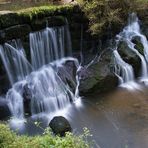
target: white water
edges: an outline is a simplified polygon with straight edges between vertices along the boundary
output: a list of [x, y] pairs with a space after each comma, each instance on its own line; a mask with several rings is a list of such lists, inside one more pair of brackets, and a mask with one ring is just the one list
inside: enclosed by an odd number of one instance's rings
[[[66, 85], [61, 78], [61, 75], [58, 75], [57, 71], [59, 67], [64, 66], [63, 64], [68, 61], [73, 61], [76, 65], [77, 66], [78, 62], [76, 59], [72, 58], [65, 58], [58, 61], [54, 62], [42, 67], [42, 68], [37, 71], [33, 72], [29, 75], [27, 76], [25, 80], [20, 81], [13, 85], [13, 87], [9, 90], [7, 94], [6, 99], [9, 100], [9, 106], [14, 117], [17, 118], [22, 119], [24, 118], [23, 99], [23, 89], [25, 85], [27, 85], [31, 94], [32, 98], [31, 99], [31, 105], [30, 110], [31, 108], [31, 114], [34, 115], [40, 113], [47, 113], [47, 114], [56, 112], [60, 110], [65, 108], [65, 107], [76, 99], [74, 95], [74, 94], [67, 83]], [[62, 74], [65, 75], [65, 73]]]
[[[143, 78], [147, 78], [148, 76], [148, 67], [145, 59], [146, 58], [148, 61], [147, 57], [148, 49], [148, 42], [145, 36], [141, 34], [139, 22], [138, 18], [135, 13], [132, 13], [129, 17], [129, 21], [128, 26], [123, 29], [123, 33], [122, 31], [119, 35], [119, 38], [126, 41], [129, 48], [130, 49], [133, 51], [138, 55], [141, 60], [141, 72], [140, 76], [143, 80]], [[144, 49], [144, 56], [139, 53], [137, 49], [134, 48], [135, 44], [133, 42], [132, 44], [132, 39], [136, 38], [134, 37], [139, 37], [144, 48], [143, 51]], [[145, 58], [144, 57], [145, 55]]]
[[[9, 102], [9, 107], [12, 113], [12, 116], [16, 119], [24, 119], [25, 113], [24, 105], [26, 101], [29, 101], [29, 105], [27, 107], [31, 113], [31, 115], [35, 115], [41, 113], [52, 114], [60, 111], [66, 108], [70, 104], [78, 98], [79, 91], [78, 90], [78, 78], [73, 78], [69, 70], [65, 65], [66, 62], [72, 62], [77, 70], [79, 66], [79, 62], [74, 58], [63, 58], [66, 56], [71, 56], [72, 51], [71, 50], [71, 45], [70, 34], [67, 26], [62, 26], [64, 27], [47, 28], [39, 32], [31, 33], [30, 36], [30, 44], [31, 64], [29, 63], [23, 48], [21, 44], [20, 40], [14, 40], [8, 44], [9, 43], [5, 43], [4, 46], [0, 46], [0, 54], [3, 62], [6, 69], [7, 74], [12, 85], [12, 88], [6, 93], [6, 98]], [[25, 100], [24, 95], [25, 88], [26, 86], [28, 91], [30, 96], [26, 96], [31, 100]], [[76, 90], [76, 92], [72, 92], [74, 91], [69, 84], [70, 83]]]
[[71, 46], [67, 47], [68, 44], [66, 44], [68, 41], [70, 45], [69, 32], [67, 31], [67, 27], [62, 26], [64, 27], [50, 28], [47, 27], [47, 28], [39, 32], [31, 33], [30, 34], [30, 42], [31, 58], [31, 62], [35, 70], [37, 69], [43, 65], [47, 64], [55, 60], [62, 58], [66, 56], [66, 52], [65, 54], [66, 49], [68, 49], [68, 56], [72, 56], [70, 55], [71, 51]]
[[[129, 17], [129, 21], [128, 24], [118, 36], [117, 34], [117, 46], [119, 41], [125, 41], [127, 44], [130, 50], [131, 50], [137, 54], [137, 55], [141, 60], [141, 72], [139, 76], [141, 82], [142, 81], [147, 81], [148, 77], [148, 42], [145, 36], [141, 33], [140, 28], [139, 21], [136, 15], [137, 14], [132, 13]], [[124, 61], [122, 59], [117, 50], [118, 47], [116, 47], [116, 48], [113, 53], [115, 58], [116, 64], [117, 64], [115, 67], [115, 72], [119, 79], [120, 84], [122, 84], [121, 86], [131, 89], [139, 88], [139, 85], [135, 82], [134, 73], [132, 66], [127, 63]], [[142, 44], [144, 48], [143, 51], [144, 51], [144, 55], [140, 54], [136, 48], [135, 50], [135, 45], [132, 41], [135, 37], [139, 37]]]
[[0, 55], [4, 64], [9, 80], [12, 86], [15, 82], [16, 82], [25, 78], [25, 76], [29, 74], [32, 70], [32, 66], [31, 65], [26, 58], [26, 55], [22, 46], [20, 40], [14, 40], [10, 43], [12, 44], [5, 43], [4, 46], [0, 46]]
[[118, 77], [120, 81], [120, 84], [129, 82], [130, 81], [134, 81], [134, 75], [132, 66], [123, 61], [117, 50], [114, 50], [113, 52], [116, 62], [117, 66], [116, 64], [115, 71], [115, 73]]

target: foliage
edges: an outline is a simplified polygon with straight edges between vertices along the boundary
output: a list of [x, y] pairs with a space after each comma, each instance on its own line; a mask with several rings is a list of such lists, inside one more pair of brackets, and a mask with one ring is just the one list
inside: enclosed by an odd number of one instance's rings
[[[100, 34], [101, 32], [105, 32], [108, 27], [117, 27], [120, 25], [124, 24], [124, 23], [127, 18], [127, 16], [130, 12], [137, 11], [139, 7], [140, 6], [142, 6], [142, 2], [141, 0], [137, 1], [139, 0], [93, 0], [90, 2], [86, 2], [83, 6], [84, 11], [87, 17], [89, 18], [90, 22], [90, 30], [92, 33], [93, 34]], [[138, 4], [140, 3], [140, 5]], [[144, 4], [144, 1], [143, 2]]]
[[85, 128], [84, 130], [84, 134], [82, 135], [77, 136], [72, 134], [73, 133], [66, 133], [66, 135], [65, 137], [53, 136], [49, 128], [46, 129], [42, 136], [36, 136], [32, 137], [26, 136], [21, 136], [15, 135], [17, 134], [13, 132], [8, 128], [9, 127], [3, 124], [0, 124], [0, 147], [3, 148], [34, 148], [32, 147], [39, 148], [76, 148], [86, 148], [90, 147], [89, 143], [87, 141], [87, 137], [90, 135], [88, 130]]

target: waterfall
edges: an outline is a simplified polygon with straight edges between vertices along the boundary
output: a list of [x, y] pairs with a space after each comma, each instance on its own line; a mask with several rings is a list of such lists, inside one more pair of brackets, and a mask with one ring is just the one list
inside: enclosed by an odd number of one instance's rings
[[120, 83], [120, 84], [125, 83], [132, 81], [134, 81], [134, 74], [132, 66], [123, 61], [117, 50], [114, 50], [113, 53], [116, 61], [115, 72], [115, 73], [119, 79]]
[[[37, 71], [33, 72], [29, 75], [27, 76], [25, 80], [20, 81], [14, 84], [12, 88], [8, 91], [6, 98], [9, 102], [9, 106], [14, 117], [16, 118], [23, 119], [25, 114], [24, 109], [25, 103], [30, 103], [29, 104], [28, 107], [29, 107], [31, 114], [34, 115], [40, 113], [55, 113], [55, 112], [65, 108], [66, 106], [75, 100], [75, 98], [74, 94], [70, 88], [69, 85], [64, 82], [61, 77], [62, 77], [57, 71], [59, 67], [64, 66], [63, 64], [67, 61], [69, 61], [69, 60], [74, 62], [76, 67], [78, 67], [78, 62], [76, 59], [72, 58], [65, 58], [58, 61], [56, 61], [44, 66]], [[30, 92], [24, 96], [24, 94], [28, 92], [26, 91]], [[66, 71], [65, 73], [61, 73], [66, 76]], [[27, 86], [27, 90], [25, 90], [26, 85]], [[28, 102], [27, 101], [28, 98]]]
[[[0, 46], [0, 55], [4, 64], [7, 74], [12, 85], [12, 88], [8, 90], [6, 96], [12, 115], [15, 119], [23, 119], [26, 113], [33, 115], [41, 113], [45, 113], [49, 114], [54, 113], [67, 107], [71, 102], [75, 101], [78, 96], [78, 78], [73, 76], [70, 72], [69, 67], [75, 69], [75, 74], [79, 66], [79, 63], [77, 59], [68, 57], [72, 55], [70, 33], [67, 25], [60, 27], [56, 27], [50, 28], [46, 27], [45, 29], [38, 32], [30, 33], [29, 37], [30, 39], [30, 55], [31, 59], [28, 60], [20, 40], [13, 40], [8, 43], [6, 43], [2, 46]], [[74, 67], [66, 66], [68, 62], [72, 63]], [[31, 61], [31, 63], [28, 62]]]
[[[48, 27], [40, 32], [30, 33], [30, 42], [31, 58], [31, 62], [35, 70], [36, 69], [37, 69], [43, 65], [47, 64], [55, 60], [65, 57], [68, 52], [68, 56], [70, 56], [71, 50], [70, 43], [71, 45], [69, 38], [69, 32], [67, 28], [67, 27], [62, 26], [64, 27], [48, 28]], [[64, 52], [68, 49], [67, 53]], [[68, 48], [67, 45], [70, 45]], [[69, 44], [66, 43], [69, 42]]]
[[[145, 36], [141, 34], [139, 22], [138, 18], [135, 13], [132, 13], [129, 17], [128, 27], [127, 25], [119, 35], [120, 40], [122, 40], [126, 41], [127, 44], [129, 48], [130, 49], [138, 55], [138, 56], [141, 60], [141, 71], [140, 78], [143, 79], [148, 78], [148, 67], [147, 63], [148, 59], [148, 42]], [[135, 37], [139, 37], [142, 44], [144, 48], [143, 51], [144, 49], [144, 56], [138, 52], [138, 50], [134, 48], [135, 44], [132, 41]]]
[[0, 46], [0, 55], [4, 64], [9, 80], [12, 86], [15, 82], [16, 82], [25, 78], [25, 76], [29, 74], [32, 70], [32, 66], [31, 65], [26, 58], [26, 56], [25, 52], [23, 48], [20, 40], [12, 40], [11, 44], [5, 43], [4, 46]]
[[[129, 48], [129, 50], [133, 51], [141, 60], [141, 73], [139, 77], [140, 77], [140, 81], [147, 81], [148, 75], [148, 42], [145, 36], [141, 34], [140, 28], [139, 21], [135, 13], [132, 13], [129, 17], [128, 25], [124, 28], [122, 32], [117, 35], [116, 45], [117, 45], [114, 51], [113, 52], [115, 59], [116, 66], [115, 67], [115, 73], [118, 77], [121, 85], [122, 84], [123, 84], [131, 82], [135, 85], [134, 73], [133, 70], [132, 66], [128, 64], [124, 61], [123, 60], [119, 54], [117, 50], [118, 48], [118, 43], [121, 41], [125, 41], [127, 44]], [[136, 37], [140, 38], [140, 41], [143, 46], [144, 55], [141, 54], [135, 47], [135, 45], [132, 40], [135, 38]], [[132, 85], [131, 87], [133, 87]]]

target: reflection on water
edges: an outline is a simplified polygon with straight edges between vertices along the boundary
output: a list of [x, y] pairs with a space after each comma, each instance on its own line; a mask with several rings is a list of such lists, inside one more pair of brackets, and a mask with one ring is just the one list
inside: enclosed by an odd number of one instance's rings
[[[64, 116], [69, 120], [73, 128], [73, 132], [77, 134], [81, 133], [84, 126], [90, 129], [91, 134], [93, 134], [94, 146], [92, 147], [105, 148], [148, 148], [148, 93], [147, 89], [140, 91], [139, 90], [135, 92], [134, 91], [130, 92], [126, 90], [122, 89], [115, 90], [116, 91], [104, 96], [97, 95], [90, 97], [82, 99], [83, 106], [78, 106], [74, 104], [70, 106], [67, 112]], [[44, 130], [40, 129], [42, 128], [38, 128], [34, 125], [34, 121], [38, 120], [44, 129], [52, 118], [48, 118], [48, 114], [43, 116], [30, 118], [20, 132], [21, 133], [35, 134], [40, 133]]]

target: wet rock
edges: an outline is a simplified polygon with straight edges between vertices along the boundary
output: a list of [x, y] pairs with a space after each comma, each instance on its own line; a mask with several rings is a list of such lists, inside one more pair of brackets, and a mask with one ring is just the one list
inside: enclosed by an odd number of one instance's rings
[[24, 105], [24, 110], [26, 115], [31, 115], [31, 105], [32, 93], [27, 83], [25, 86], [24, 84], [23, 91]]
[[118, 51], [121, 56], [123, 60], [131, 65], [132, 65], [133, 69], [134, 67], [134, 72], [137, 78], [139, 75], [140, 71], [141, 67], [140, 69], [141, 65], [141, 61], [139, 57], [135, 52], [130, 49], [125, 41], [121, 41], [123, 42], [120, 42], [118, 47]]
[[8, 119], [11, 115], [11, 113], [8, 106], [8, 102], [5, 100], [0, 98], [0, 120]]
[[[93, 64], [87, 68], [86, 67], [82, 67], [79, 71], [78, 74], [80, 82], [79, 89], [80, 95], [86, 96], [85, 95], [94, 93], [95, 92], [99, 93], [109, 91], [115, 88], [118, 84], [118, 79], [115, 75], [115, 74], [111, 72], [110, 67], [111, 58], [111, 54], [109, 54], [110, 56], [108, 57], [107, 53], [100, 61], [94, 64]], [[109, 82], [109, 86], [108, 84]]]
[[71, 132], [72, 130], [72, 129], [67, 119], [61, 116], [57, 116], [55, 117], [51, 120], [49, 125], [53, 131], [56, 135], [64, 136], [66, 132]]
[[138, 37], [134, 37], [132, 40], [132, 41], [135, 45], [134, 48], [137, 49], [140, 54], [144, 55], [144, 49], [143, 51], [144, 48], [141, 42], [140, 37], [136, 36]]
[[[103, 63], [98, 63], [96, 64], [95, 64], [86, 69], [87, 68], [83, 68], [79, 73], [80, 83], [79, 87], [80, 95], [84, 95], [84, 96], [88, 94], [88, 93], [90, 94], [95, 92], [99, 93], [109, 91], [115, 88], [118, 84], [118, 79], [114, 74], [109, 71], [109, 67], [107, 66]], [[109, 86], [108, 84], [109, 82]]]
[[76, 64], [73, 60], [70, 60], [66, 61], [66, 62], [61, 65], [63, 66], [58, 67], [58, 68], [57, 72], [60, 77], [65, 84], [68, 84], [72, 92], [73, 91], [74, 93], [76, 86], [76, 74], [77, 68]]

